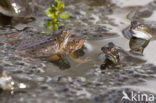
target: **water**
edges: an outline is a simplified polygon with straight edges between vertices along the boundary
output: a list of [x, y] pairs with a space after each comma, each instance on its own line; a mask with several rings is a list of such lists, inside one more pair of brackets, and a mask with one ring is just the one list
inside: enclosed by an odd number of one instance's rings
[[[21, 83], [27, 87], [25, 88], [19, 88], [18, 85], [12, 94], [10, 91], [4, 91], [0, 93], [0, 99], [1, 103], [68, 103], [111, 103], [120, 103], [122, 96], [122, 91], [124, 90], [127, 92], [136, 91], [134, 92], [140, 91], [144, 93], [151, 93], [156, 96], [155, 81], [156, 75], [156, 70], [155, 63], [156, 65], [155, 48], [155, 26], [156, 22], [154, 18], [156, 17], [155, 12], [156, 3], [152, 0], [145, 0], [141, 1], [135, 0], [127, 0], [127, 2], [123, 0], [113, 0], [108, 2], [108, 0], [101, 2], [96, 2], [88, 0], [80, 0], [76, 2], [71, 0], [72, 1], [66, 1], [66, 10], [70, 13], [71, 17], [68, 19], [63, 21], [67, 27], [73, 28], [73, 34], [75, 34], [86, 40], [85, 45], [87, 49], [84, 50], [85, 54], [81, 59], [84, 59], [88, 57], [91, 59], [88, 63], [81, 64], [74, 61], [69, 57], [67, 57], [71, 67], [68, 69], [61, 69], [57, 66], [50, 62], [45, 61], [28, 57], [21, 57], [13, 55], [15, 49], [8, 45], [0, 45], [0, 63], [17, 84]], [[133, 10], [141, 10], [145, 8], [150, 9], [153, 15], [146, 16], [144, 19], [142, 16], [138, 16], [137, 13], [130, 18], [134, 19], [137, 16], [137, 20], [141, 20], [149, 26], [152, 30], [153, 39], [145, 49], [144, 56], [140, 57], [134, 57], [133, 61], [127, 63], [128, 66], [118, 69], [110, 69], [102, 70], [98, 67], [104, 62], [98, 58], [101, 51], [101, 47], [112, 41], [116, 45], [123, 48], [127, 53], [129, 50], [129, 40], [123, 36], [122, 32], [126, 27], [130, 25], [130, 19], [126, 16]], [[29, 26], [38, 29], [46, 18], [44, 15], [37, 16], [36, 21], [26, 24], [16, 24], [15, 29], [7, 27], [2, 27], [0, 35], [4, 35], [6, 33], [15, 31], [20, 28]], [[39, 14], [42, 12], [37, 10], [45, 8], [49, 5], [44, 4], [43, 8], [39, 5], [37, 6], [42, 8], [36, 10], [35, 14]], [[142, 61], [145, 60], [146, 62]]]

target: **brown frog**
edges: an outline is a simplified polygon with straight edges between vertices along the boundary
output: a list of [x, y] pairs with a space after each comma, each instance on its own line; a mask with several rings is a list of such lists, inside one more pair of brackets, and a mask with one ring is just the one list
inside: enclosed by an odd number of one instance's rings
[[[74, 52], [82, 48], [84, 44], [84, 40], [81, 39], [73, 35], [71, 37], [71, 30], [69, 29], [63, 29], [65, 28], [60, 29], [52, 34], [46, 35], [41, 34], [35, 35], [28, 35], [28, 34], [32, 33], [27, 31], [28, 28], [25, 29], [19, 32], [15, 33], [8, 34], [2, 37], [0, 38], [2, 38], [1, 42], [9, 43], [9, 44], [13, 45], [16, 49], [15, 53], [19, 55], [33, 57], [45, 58], [51, 61], [55, 60], [59, 60], [59, 59], [64, 57], [66, 54], [70, 55], [70, 57], [76, 61], [82, 63], [86, 62], [88, 60], [81, 60], [77, 58], [74, 54]], [[25, 32], [23, 31], [27, 32], [25, 37], [23, 36], [19, 37], [15, 37], [21, 35]], [[21, 38], [22, 37], [22, 39], [18, 39]]]
[[52, 34], [46, 35], [42, 35], [38, 36], [28, 39], [27, 39], [23, 41], [18, 45], [16, 49], [16, 53], [18, 53], [31, 56], [34, 57], [48, 57], [52, 55], [56, 55], [55, 54], [63, 52], [63, 51], [65, 48], [69, 38], [71, 34], [71, 30], [69, 29], [60, 29], [60, 30], [55, 32]]
[[81, 39], [74, 35], [72, 35], [69, 39], [67, 44], [63, 52], [59, 53], [56, 54], [48, 57], [48, 61], [52, 62], [53, 63], [59, 67], [61, 69], [66, 69], [70, 68], [70, 64], [68, 56], [69, 57], [74, 61], [80, 63], [80, 64], [83, 63], [87, 62], [89, 59], [83, 59], [83, 60], [79, 58], [79, 57], [83, 56], [81, 52], [85, 53], [83, 51], [84, 41], [85, 43], [85, 41]]
[[119, 48], [115, 47], [114, 43], [110, 42], [109, 44], [108, 42], [108, 46], [105, 46], [101, 48], [102, 52], [103, 52], [105, 57], [104, 58], [104, 62], [101, 66], [101, 69], [110, 68], [118, 68], [120, 64], [120, 57], [119, 59], [120, 54], [118, 49]]
[[130, 50], [131, 52], [137, 54], [141, 54], [142, 56], [145, 47], [148, 45], [150, 40], [151, 40], [152, 36], [149, 31], [149, 28], [146, 26], [137, 21], [132, 21], [130, 26], [123, 31], [123, 32], [127, 38], [128, 37], [130, 39], [129, 46], [131, 50]]
[[73, 35], [70, 37], [69, 38], [65, 48], [64, 47], [63, 52], [58, 53], [57, 55], [53, 55], [48, 58], [50, 60], [57, 60], [58, 59], [59, 61], [60, 58], [64, 58], [66, 54], [70, 56], [72, 60], [73, 60], [79, 63], [84, 63], [88, 61], [90, 59], [85, 59], [83, 60], [79, 59], [79, 56], [81, 55], [76, 55], [76, 52], [79, 50], [83, 48], [85, 40], [81, 39], [74, 35]]
[[79, 59], [79, 56], [81, 56], [79, 51], [79, 55], [78, 52], [76, 55], [76, 52], [84, 47], [84, 44], [85, 40], [81, 39], [74, 35], [70, 37], [65, 49], [66, 53], [67, 53], [71, 56], [69, 57], [72, 57], [73, 60], [79, 63], [84, 63], [88, 61], [89, 61], [89, 59], [85, 59], [83, 60]]
[[136, 21], [133, 21], [131, 24], [131, 28], [132, 38], [130, 40], [129, 45], [131, 49], [131, 52], [136, 53], [143, 54], [144, 48], [148, 45], [150, 40], [151, 40], [152, 36], [149, 32], [149, 29], [144, 25]]
[[108, 45], [101, 48], [102, 52], [104, 56], [103, 59], [104, 61], [102, 65], [101, 64], [101, 69], [112, 68], [120, 68], [126, 66], [138, 65], [143, 63], [146, 62], [146, 61], [140, 58], [135, 56], [136, 55], [133, 55], [127, 51], [126, 52], [123, 48], [116, 46], [113, 42], [109, 42]]

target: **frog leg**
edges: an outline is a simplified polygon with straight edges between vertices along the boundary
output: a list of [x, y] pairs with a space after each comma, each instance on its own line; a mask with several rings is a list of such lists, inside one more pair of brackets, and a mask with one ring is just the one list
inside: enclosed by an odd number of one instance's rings
[[61, 53], [57, 53], [52, 55], [47, 58], [49, 61], [56, 61], [63, 57], [64, 57], [65, 53], [64, 55], [64, 52], [59, 52]]
[[49, 62], [50, 61], [55, 61], [60, 59], [59, 55], [57, 54], [53, 54], [55, 55], [52, 55], [47, 58]]
[[73, 52], [69, 54], [72, 60], [81, 64], [84, 63], [88, 62], [89, 61], [91, 60], [89, 58], [83, 59], [81, 59], [75, 56], [74, 53], [75, 52]]
[[0, 36], [0, 42], [3, 43], [8, 43], [6, 42], [7, 40], [8, 39], [20, 34], [20, 32], [15, 32], [17, 33], [12, 33], [6, 34], [2, 36]]
[[144, 48], [142, 47], [140, 47], [140, 51], [142, 55], [143, 54]]
[[[21, 32], [16, 32], [14, 33], [6, 34], [2, 36], [0, 36], [0, 42], [3, 43], [7, 43], [12, 44], [12, 41], [14, 44], [14, 41], [16, 42], [16, 40], [14, 40], [13, 40], [9, 42], [8, 39], [16, 36], [21, 34]], [[19, 38], [17, 41], [20, 40]]]
[[22, 32], [17, 32], [13, 33], [7, 34], [6, 35], [7, 38], [11, 38], [16, 36], [20, 34]]
[[14, 45], [15, 44], [20, 42], [24, 40], [25, 39], [16, 39], [18, 40], [9, 41], [11, 42], [6, 42], [6, 43]]

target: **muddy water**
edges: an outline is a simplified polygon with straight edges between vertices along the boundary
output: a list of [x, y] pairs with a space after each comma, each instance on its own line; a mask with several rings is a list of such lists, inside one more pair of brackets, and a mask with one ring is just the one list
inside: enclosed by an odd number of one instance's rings
[[[61, 69], [57, 66], [50, 62], [44, 61], [39, 59], [35, 59], [28, 57], [21, 57], [14, 55], [14, 48], [8, 45], [0, 44], [0, 63], [17, 84], [23, 83], [27, 88], [20, 88], [17, 86], [14, 91], [4, 91], [0, 93], [0, 103], [70, 103], [115, 103], [121, 103], [122, 94], [123, 90], [128, 94], [132, 91], [150, 94], [152, 93], [156, 99], [156, 87], [155, 89], [156, 81], [156, 58], [155, 54], [156, 50], [155, 48], [156, 42], [155, 43], [156, 19], [156, 2], [153, 0], [142, 0], [140, 3], [140, 0], [105, 0], [101, 2], [101, 0], [97, 0], [97, 3], [93, 0], [80, 0], [76, 2], [72, 0], [70, 1], [66, 1], [66, 9], [70, 14], [70, 18], [64, 21], [65, 25], [73, 29], [73, 34], [77, 35], [86, 40], [85, 45], [84, 52], [84, 56], [80, 59], [91, 58], [87, 63], [81, 64], [74, 61], [69, 57], [66, 57], [70, 64], [70, 68], [66, 69]], [[132, 61], [126, 62], [128, 64], [119, 69], [110, 69], [102, 70], [98, 67], [104, 62], [99, 58], [100, 50], [102, 46], [107, 45], [107, 43], [112, 42], [116, 45], [122, 48], [127, 52], [129, 51], [129, 40], [124, 36], [122, 32], [126, 27], [130, 25], [130, 20], [134, 20], [133, 19], [141, 21], [149, 26], [152, 30], [153, 39], [147, 47], [144, 52], [144, 56], [133, 56], [134, 58]], [[1, 35], [8, 33], [18, 31], [15, 29], [21, 29], [27, 26], [32, 27], [41, 31], [42, 26], [43, 22], [47, 19], [45, 16], [41, 15], [36, 17], [36, 21], [26, 24], [18, 24], [11, 28], [7, 26], [5, 27], [1, 27]], [[37, 11], [38, 10], [48, 7], [48, 3], [44, 6], [39, 6], [42, 4], [38, 4], [38, 9], [34, 12], [40, 14]], [[139, 16], [145, 14], [144, 9], [148, 13], [148, 9], [152, 15]], [[131, 14], [131, 18], [127, 18], [127, 14]], [[128, 101], [124, 101], [124, 103], [129, 103]], [[154, 102], [145, 102], [148, 103], [156, 103]], [[137, 13], [132, 13], [133, 10]], [[40, 3], [43, 0], [39, 0]], [[143, 103], [142, 101], [137, 103]]]

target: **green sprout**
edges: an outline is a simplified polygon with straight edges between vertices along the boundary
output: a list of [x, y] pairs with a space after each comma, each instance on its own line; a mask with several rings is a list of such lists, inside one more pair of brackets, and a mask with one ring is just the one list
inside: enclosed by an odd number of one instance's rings
[[67, 19], [69, 16], [70, 15], [66, 12], [64, 12], [65, 7], [64, 6], [64, 2], [63, 1], [55, 0], [51, 7], [46, 10], [45, 11], [46, 15], [50, 18], [52, 19], [50, 21], [49, 19], [46, 23], [46, 28], [50, 29], [51, 30], [55, 31], [61, 26], [65, 24], [60, 23], [59, 19]]

